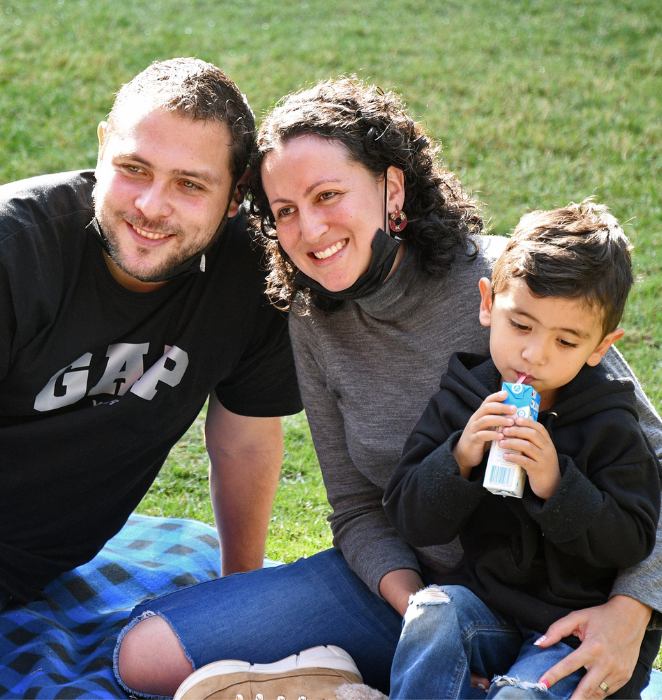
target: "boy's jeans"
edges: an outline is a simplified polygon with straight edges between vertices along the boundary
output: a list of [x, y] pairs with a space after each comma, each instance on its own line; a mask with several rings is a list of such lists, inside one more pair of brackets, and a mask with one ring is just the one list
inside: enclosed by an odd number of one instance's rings
[[[522, 627], [514, 620], [491, 609], [464, 586], [430, 586], [413, 596], [403, 622], [402, 635], [395, 654], [391, 672], [391, 700], [406, 698], [410, 700], [429, 699], [474, 698], [525, 699], [569, 698], [583, 676], [584, 670], [578, 671], [563, 679], [548, 690], [537, 684], [540, 677], [557, 662], [572, 652], [572, 648], [562, 642], [544, 650], [532, 644], [541, 634]], [[471, 688], [470, 670], [493, 681], [488, 694]]]

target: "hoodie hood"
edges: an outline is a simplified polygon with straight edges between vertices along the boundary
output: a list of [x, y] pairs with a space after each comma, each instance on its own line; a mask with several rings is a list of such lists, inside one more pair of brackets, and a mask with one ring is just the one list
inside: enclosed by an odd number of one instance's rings
[[[615, 378], [599, 363], [596, 367], [585, 365], [571, 382], [560, 388], [555, 404], [549, 409], [540, 413], [538, 420], [545, 424], [548, 416], [554, 416], [554, 424], [556, 428], [581, 421], [598, 412], [614, 408], [627, 410], [638, 420], [632, 381], [624, 378]], [[468, 405], [476, 410], [487, 396], [501, 388], [501, 378], [497, 369], [491, 359], [471, 353], [456, 353], [450, 359], [447, 374], [442, 377], [440, 389], [449, 388]]]

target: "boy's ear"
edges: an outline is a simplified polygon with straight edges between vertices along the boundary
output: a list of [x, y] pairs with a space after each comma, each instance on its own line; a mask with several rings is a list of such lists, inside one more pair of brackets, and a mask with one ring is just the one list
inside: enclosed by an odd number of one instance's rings
[[481, 300], [479, 316], [479, 321], [483, 326], [488, 327], [491, 325], [491, 311], [493, 299], [493, 290], [491, 282], [488, 278], [481, 278], [479, 281], [479, 288], [481, 296]]
[[618, 328], [606, 335], [593, 353], [588, 359], [586, 363], [590, 366], [596, 366], [601, 360], [611, 346], [616, 342], [622, 338], [625, 332], [623, 328]]

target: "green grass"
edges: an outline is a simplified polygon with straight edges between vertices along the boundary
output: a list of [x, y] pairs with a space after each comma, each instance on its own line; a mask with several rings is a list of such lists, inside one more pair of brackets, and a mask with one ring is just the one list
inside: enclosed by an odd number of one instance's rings
[[[300, 0], [176, 0], [0, 0], [0, 183], [45, 172], [89, 167], [96, 159], [95, 126], [109, 110], [115, 90], [153, 60], [191, 54], [221, 65], [245, 91], [258, 116], [286, 92], [339, 73], [352, 73], [403, 94], [413, 112], [443, 144], [445, 161], [483, 202], [493, 233], [508, 233], [527, 209], [552, 207], [596, 193], [624, 223], [636, 247], [637, 288], [631, 296], [624, 324], [628, 336], [619, 344], [658, 409], [662, 406], [662, 205], [660, 194], [662, 171], [662, 6], [658, 0], [443, 0]], [[324, 493], [303, 416], [285, 420], [287, 453], [268, 544], [268, 555], [287, 561], [329, 545]], [[206, 482], [207, 464], [199, 421], [179, 443], [140, 510], [212, 521]]]
[[[304, 412], [297, 415], [284, 418], [283, 422], [286, 439], [284, 460], [271, 518], [271, 523], [266, 553], [269, 558], [288, 562], [331, 546], [331, 537], [326, 518], [330, 511]], [[208, 461], [204, 443], [203, 429], [206, 412], [206, 407], [186, 434], [174, 448], [152, 487], [141, 503], [139, 511], [150, 515], [191, 518], [215, 525], [208, 493]]]

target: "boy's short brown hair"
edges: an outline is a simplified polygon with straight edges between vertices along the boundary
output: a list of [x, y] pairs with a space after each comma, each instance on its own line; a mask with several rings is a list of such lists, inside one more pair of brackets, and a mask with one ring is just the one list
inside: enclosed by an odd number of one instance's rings
[[616, 329], [622, 315], [629, 291], [633, 283], [630, 252], [632, 247], [615, 217], [609, 214], [606, 206], [594, 203], [590, 197], [578, 204], [572, 202], [566, 207], [548, 211], [534, 211], [522, 217], [504, 251], [495, 264], [492, 280], [493, 293], [497, 294], [507, 288], [509, 278], [522, 277], [535, 297], [585, 298], [588, 304], [601, 308], [604, 335]]

